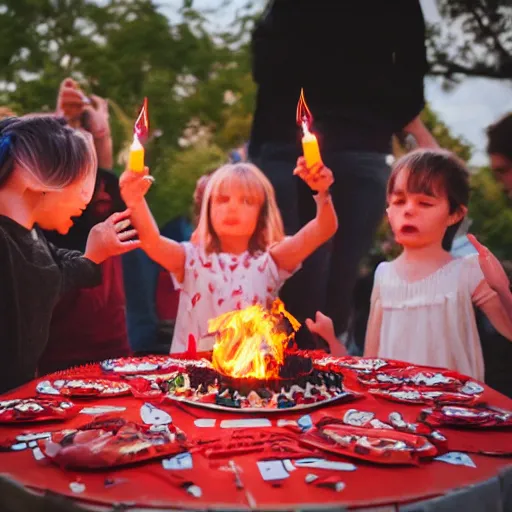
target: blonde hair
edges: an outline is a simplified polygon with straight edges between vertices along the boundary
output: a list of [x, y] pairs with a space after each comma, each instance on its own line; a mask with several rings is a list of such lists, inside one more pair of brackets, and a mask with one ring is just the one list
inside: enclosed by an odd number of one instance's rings
[[220, 241], [214, 230], [210, 214], [212, 196], [228, 181], [235, 180], [243, 186], [251, 196], [257, 197], [261, 205], [256, 228], [249, 242], [249, 251], [253, 254], [259, 251], [266, 251], [269, 246], [281, 241], [284, 237], [283, 222], [276, 201], [273, 187], [262, 171], [252, 164], [244, 162], [224, 165], [215, 171], [209, 178], [203, 196], [198, 225], [195, 235], [194, 241], [203, 246], [206, 253], [221, 252]]

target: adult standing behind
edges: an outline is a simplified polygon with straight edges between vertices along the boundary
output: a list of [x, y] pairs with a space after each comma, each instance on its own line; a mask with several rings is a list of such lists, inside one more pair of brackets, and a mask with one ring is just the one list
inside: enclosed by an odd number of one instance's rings
[[[510, 369], [510, 362], [512, 358], [512, 344], [494, 328], [488, 319], [480, 310], [476, 312], [477, 323], [485, 365], [485, 380], [486, 384], [507, 396], [512, 397], [512, 373]], [[506, 194], [512, 199], [512, 113], [508, 113], [487, 128], [487, 151], [490, 162], [490, 166], [497, 181], [501, 183]], [[458, 257], [465, 256], [472, 253], [476, 253], [478, 248], [482, 252], [485, 261], [487, 254], [486, 249], [479, 246], [478, 242], [471, 240], [465, 233], [454, 240], [453, 254]], [[505, 283], [505, 287], [497, 287], [493, 279], [489, 281], [490, 286], [501, 296], [505, 296], [508, 279], [502, 273], [501, 266], [493, 255], [489, 254], [488, 263], [496, 270], [497, 274], [502, 276], [501, 282]]]
[[[484, 315], [480, 315], [478, 322], [486, 370], [485, 381], [491, 387], [512, 398], [512, 373], [510, 369], [510, 362], [512, 358], [512, 346], [509, 341], [496, 331]], [[491, 168], [497, 180], [501, 183], [506, 194], [512, 199], [512, 113], [508, 113], [487, 128], [487, 152], [489, 156]], [[512, 259], [512, 255], [508, 255], [507, 259]]]
[[487, 135], [488, 139], [487, 150], [490, 160], [491, 167], [497, 180], [501, 182], [508, 196], [512, 199], [512, 112], [505, 115], [487, 128]]
[[[332, 242], [321, 248], [303, 264], [303, 268], [284, 287], [281, 295], [288, 309], [301, 321], [314, 317], [317, 310], [325, 311], [334, 321], [337, 336], [346, 330], [360, 260], [369, 249], [384, 212], [386, 183], [389, 175], [387, 157], [391, 151], [392, 134], [411, 134], [420, 147], [437, 147], [435, 141], [418, 117], [425, 105], [423, 84], [427, 66], [424, 38], [424, 20], [419, 2], [415, 0], [395, 0], [392, 10], [388, 2], [373, 0], [334, 2], [327, 0], [274, 0], [269, 3], [254, 31], [252, 40], [253, 76], [258, 86], [256, 105], [248, 155], [267, 175], [274, 187], [287, 234], [292, 235], [314, 216], [315, 204], [308, 189], [291, 174], [300, 150], [300, 134], [294, 120], [301, 87], [314, 117], [313, 130], [317, 133], [324, 163], [333, 170], [335, 181], [331, 192], [339, 220], [339, 229]], [[311, 343], [304, 328], [297, 341], [304, 347]]]
[[[104, 261], [101, 265], [102, 283], [94, 288], [73, 290], [68, 292], [55, 307], [50, 328], [48, 345], [39, 363], [39, 373], [43, 374], [106, 358], [127, 356], [130, 352], [127, 335], [125, 297], [121, 260], [121, 255]], [[77, 219], [67, 235], [60, 235], [55, 232], [45, 232], [45, 236], [57, 247], [83, 251], [90, 230], [115, 212], [122, 211], [125, 207], [119, 194], [118, 178], [109, 170], [113, 163], [111, 137], [107, 102], [96, 95], [87, 100], [73, 79], [65, 79], [61, 85], [57, 102], [58, 113], [66, 118], [70, 126], [90, 132], [93, 138], [98, 161], [98, 172], [93, 196], [82, 216]]]

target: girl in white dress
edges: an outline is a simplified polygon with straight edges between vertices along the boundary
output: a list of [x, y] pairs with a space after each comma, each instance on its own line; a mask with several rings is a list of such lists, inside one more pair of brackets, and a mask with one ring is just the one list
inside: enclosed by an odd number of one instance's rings
[[215, 171], [209, 179], [203, 197], [198, 226], [191, 243], [179, 243], [161, 236], [143, 197], [150, 185], [147, 174], [125, 171], [120, 182], [123, 199], [131, 211], [131, 219], [138, 232], [142, 247], [150, 257], [170, 272], [177, 288], [181, 290], [175, 330], [171, 352], [183, 352], [187, 347], [189, 336], [193, 336], [201, 350], [212, 348], [214, 339], [207, 337], [208, 321], [224, 313], [256, 304], [269, 305], [277, 296], [282, 285], [311, 253], [333, 236], [337, 228], [337, 218], [329, 193], [329, 188], [333, 181], [332, 171], [323, 166], [312, 170], [305, 167], [304, 159], [299, 157], [294, 174], [299, 176], [316, 192], [317, 216], [292, 237], [285, 237], [272, 185], [258, 168], [248, 163], [227, 164]]
[[466, 214], [469, 197], [468, 173], [463, 163], [451, 153], [443, 151], [419, 150], [402, 157], [394, 166], [388, 184], [388, 217], [396, 240], [403, 248], [402, 254], [392, 262], [381, 263], [376, 270], [365, 347], [365, 356], [375, 356], [402, 360], [417, 364], [453, 369], [479, 380], [484, 381], [484, 363], [475, 318], [473, 306], [481, 308], [496, 329], [508, 339], [512, 339], [512, 322], [504, 306], [510, 298], [508, 280], [488, 250], [479, 246], [480, 260], [478, 255], [454, 259], [448, 251], [455, 232]]

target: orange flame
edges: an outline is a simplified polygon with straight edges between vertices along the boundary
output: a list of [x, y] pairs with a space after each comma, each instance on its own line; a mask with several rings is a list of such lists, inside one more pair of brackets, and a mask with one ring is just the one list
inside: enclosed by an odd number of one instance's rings
[[[284, 309], [284, 304], [277, 298], [269, 312], [260, 305], [251, 306], [243, 310], [229, 312], [209, 321], [209, 334], [215, 334], [216, 340], [213, 348], [212, 363], [216, 371], [233, 378], [252, 378], [262, 380], [279, 378], [279, 370], [284, 361], [285, 350], [290, 340], [294, 338], [295, 331], [300, 327], [300, 323]], [[283, 316], [289, 321], [293, 330], [291, 335], [282, 324]]]
[[138, 116], [135, 122], [134, 127], [134, 133], [141, 143], [147, 139], [149, 132], [148, 102], [147, 97], [145, 97], [141, 108]]
[[313, 121], [313, 116], [306, 103], [304, 93], [304, 91], [301, 87], [301, 91], [296, 111], [296, 119], [297, 125], [303, 128], [303, 131], [309, 131], [312, 125]]

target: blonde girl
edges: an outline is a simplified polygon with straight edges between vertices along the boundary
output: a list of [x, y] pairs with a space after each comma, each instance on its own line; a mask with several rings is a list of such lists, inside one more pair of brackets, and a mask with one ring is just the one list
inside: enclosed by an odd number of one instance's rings
[[331, 171], [323, 166], [313, 170], [306, 168], [303, 159], [299, 158], [294, 174], [298, 175], [316, 192], [317, 216], [292, 237], [285, 237], [272, 185], [257, 167], [248, 163], [227, 164], [215, 171], [209, 179], [204, 193], [198, 225], [193, 242], [179, 243], [161, 236], [143, 197], [151, 184], [146, 173], [136, 173], [126, 170], [121, 179], [121, 193], [131, 212], [132, 222], [138, 231], [142, 247], [150, 257], [171, 272], [175, 286], [181, 290], [179, 306], [171, 352], [180, 352], [186, 349], [189, 336], [193, 335], [200, 349], [210, 349], [213, 339], [205, 337], [209, 320], [223, 313], [257, 304], [267, 305], [276, 298], [282, 285], [299, 267], [304, 259], [334, 235], [337, 228], [337, 218], [329, 193], [333, 179]]

